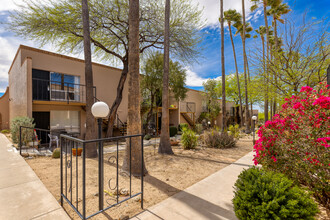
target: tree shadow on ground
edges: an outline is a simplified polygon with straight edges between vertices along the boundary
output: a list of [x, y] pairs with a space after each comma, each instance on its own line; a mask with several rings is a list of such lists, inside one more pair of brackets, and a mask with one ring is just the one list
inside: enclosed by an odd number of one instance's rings
[[175, 157], [188, 158], [186, 159], [200, 160], [214, 163], [218, 163], [222, 164], [231, 165], [231, 164], [236, 165], [250, 167], [254, 166], [252, 165], [245, 164], [233, 162], [228, 162], [215, 160], [204, 158], [199, 158], [191, 156], [181, 155], [174, 154], [173, 156]]
[[[187, 192], [176, 188], [148, 174], [148, 178], [145, 178], [145, 181], [154, 186], [165, 193], [173, 199], [178, 200], [186, 205], [191, 209], [195, 210], [201, 214], [206, 219], [219, 219], [223, 218], [228, 219], [237, 219], [233, 211], [228, 210], [214, 204], [204, 199]], [[165, 217], [159, 216], [147, 209], [142, 212], [148, 212], [152, 214], [156, 219], [163, 219]], [[182, 213], [177, 213], [185, 218], [189, 217], [184, 217]], [[138, 214], [135, 217], [139, 220]], [[227, 206], [231, 206], [231, 204], [226, 204]], [[175, 192], [179, 192], [176, 195]], [[169, 212], [174, 210], [168, 210]]]

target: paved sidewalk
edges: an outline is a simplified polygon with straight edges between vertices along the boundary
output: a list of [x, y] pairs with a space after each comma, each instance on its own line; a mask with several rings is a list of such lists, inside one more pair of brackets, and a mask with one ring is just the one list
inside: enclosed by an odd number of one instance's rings
[[34, 172], [17, 151], [14, 151], [9, 140], [4, 135], [0, 133], [0, 220], [13, 220], [44, 219], [54, 219], [58, 220], [65, 219], [70, 219], [66, 213], [53, 196], [46, 188]]
[[234, 163], [224, 168], [199, 182], [167, 199], [149, 208], [143, 212], [132, 218], [132, 220], [158, 220], [162, 219], [167, 220], [182, 220], [187, 219], [192, 220], [201, 220], [224, 219], [233, 220], [237, 219], [233, 210], [232, 200], [234, 196], [233, 187], [237, 179], [239, 174], [244, 168], [246, 169], [253, 165], [253, 152], [251, 152]]

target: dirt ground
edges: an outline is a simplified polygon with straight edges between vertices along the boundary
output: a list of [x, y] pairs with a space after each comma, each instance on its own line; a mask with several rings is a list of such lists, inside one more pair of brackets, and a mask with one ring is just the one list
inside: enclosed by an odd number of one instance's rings
[[[180, 146], [173, 147], [175, 155], [167, 156], [157, 154], [157, 149], [152, 146], [145, 148], [145, 162], [148, 173], [144, 178], [144, 208], [147, 208], [165, 199], [190, 186], [217, 171], [229, 165], [252, 150], [252, 141], [239, 141], [236, 148], [228, 149], [222, 149], [198, 148], [195, 150], [183, 150]], [[28, 163], [48, 189], [59, 202], [60, 199], [60, 159], [53, 159], [49, 157], [38, 157], [33, 159], [27, 159]], [[64, 176], [67, 175], [67, 182], [64, 181], [64, 193], [76, 206], [78, 203], [78, 210], [82, 213], [82, 177], [81, 173], [82, 167], [82, 162], [80, 157], [66, 158], [71, 161], [67, 169], [64, 168]], [[87, 216], [98, 211], [98, 164], [97, 159], [86, 159], [86, 206]], [[104, 208], [115, 203], [117, 198], [116, 179], [116, 152], [104, 155], [104, 187], [105, 191], [104, 198]], [[104, 213], [98, 215], [91, 219], [117, 219], [123, 216], [127, 216], [131, 217], [142, 211], [140, 201], [140, 195], [108, 210]], [[119, 197], [119, 201], [128, 198], [130, 177], [119, 173], [118, 183]], [[141, 182], [140, 178], [132, 177], [132, 195], [141, 191]], [[68, 204], [64, 201], [64, 208], [72, 219], [79, 219], [78, 216]], [[119, 151], [119, 170], [123, 161], [124, 151]], [[72, 182], [70, 182], [71, 170], [72, 166]], [[76, 170], [78, 164], [78, 176], [76, 176]], [[75, 187], [78, 185], [78, 193]]]

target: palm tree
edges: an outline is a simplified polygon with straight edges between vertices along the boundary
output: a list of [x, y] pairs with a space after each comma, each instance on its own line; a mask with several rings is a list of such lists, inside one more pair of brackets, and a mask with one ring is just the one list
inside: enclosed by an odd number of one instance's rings
[[[129, 71], [128, 75], [129, 79], [128, 84], [128, 118], [127, 122], [128, 127], [127, 131], [128, 135], [133, 135], [141, 133], [141, 126], [140, 103], [140, 84], [139, 77], [140, 79], [139, 68], [139, 11], [139, 0], [129, 0], [129, 46], [128, 57]], [[127, 139], [126, 149], [122, 169], [122, 171], [129, 173], [131, 170], [131, 174], [135, 176], [140, 176], [142, 172], [147, 173], [145, 167], [141, 168], [143, 161], [141, 149], [141, 137], [134, 137], [136, 138]]]
[[[269, 0], [269, 4], [271, 8], [267, 11], [267, 15], [271, 15], [273, 16], [273, 20], [272, 25], [274, 30], [275, 52], [274, 56], [275, 58], [274, 63], [276, 67], [277, 65], [276, 66], [277, 61], [277, 54], [279, 50], [279, 42], [277, 32], [277, 21], [278, 21], [283, 24], [284, 24], [284, 20], [281, 17], [281, 16], [290, 12], [289, 6], [286, 4], [282, 3], [282, 0]], [[277, 103], [276, 96], [276, 92], [275, 94], [273, 104], [273, 113], [272, 117], [275, 114], [276, 110]], [[275, 75], [275, 84], [277, 84], [277, 78]]]
[[225, 75], [225, 66], [224, 47], [224, 17], [223, 4], [223, 0], [220, 0], [220, 14], [221, 32], [221, 57], [222, 75], [222, 132], [224, 132], [227, 124], [226, 121], [226, 101], [225, 84], [225, 80], [226, 82]]
[[268, 115], [269, 115], [268, 108], [269, 104], [268, 103], [269, 83], [269, 76], [268, 69], [269, 51], [269, 30], [267, 16], [267, 12], [268, 0], [251, 0], [251, 2], [256, 3], [251, 7], [251, 11], [253, 11], [257, 9], [258, 7], [257, 3], [262, 2], [263, 8], [264, 18], [266, 33], [266, 44], [267, 48], [266, 65], [266, 71], [265, 69], [266, 75], [266, 84], [265, 99], [264, 108], [265, 118], [265, 122], [269, 120]]
[[238, 21], [237, 20], [233, 26], [237, 29], [237, 30], [235, 34], [236, 36], [239, 32], [240, 34], [242, 39], [243, 51], [244, 66], [245, 94], [245, 105], [246, 103], [245, 111], [246, 129], [246, 133], [250, 133], [250, 124], [251, 126], [250, 112], [248, 106], [249, 102], [248, 101], [248, 88], [247, 69], [247, 60], [246, 53], [245, 42], [246, 36], [250, 38], [250, 34], [247, 34], [247, 32], [251, 32], [253, 30], [252, 27], [248, 27], [249, 23], [246, 24], [245, 19], [245, 11], [244, 0], [242, 0], [242, 9], [243, 13], [242, 20], [244, 22]]
[[[82, 17], [83, 25], [84, 45], [84, 49], [85, 69], [85, 73], [86, 95], [86, 133], [85, 140], [95, 139], [96, 135], [95, 128], [95, 121], [94, 117], [91, 112], [91, 108], [94, 102], [93, 85], [93, 74], [92, 69], [91, 50], [90, 33], [89, 16], [89, 12], [87, 0], [82, 0]], [[87, 144], [86, 147], [86, 157], [90, 158], [97, 157], [97, 149], [95, 144]]]
[[235, 10], [230, 9], [230, 10], [225, 11], [224, 14], [225, 19], [227, 22], [229, 30], [230, 36], [233, 52], [235, 64], [236, 74], [238, 90], [239, 95], [239, 99], [240, 107], [239, 106], [240, 114], [240, 119], [241, 117], [240, 124], [241, 128], [243, 125], [243, 113], [242, 106], [243, 108], [242, 102], [240, 86], [239, 79], [239, 75], [236, 56], [235, 47], [232, 34], [231, 26], [232, 22], [236, 22], [241, 20], [241, 15]]
[[164, 46], [164, 70], [163, 79], [162, 102], [162, 122], [161, 131], [160, 144], [158, 149], [158, 153], [163, 154], [174, 154], [171, 145], [170, 141], [169, 126], [169, 57], [170, 35], [170, 0], [166, 0], [165, 11], [165, 23]]

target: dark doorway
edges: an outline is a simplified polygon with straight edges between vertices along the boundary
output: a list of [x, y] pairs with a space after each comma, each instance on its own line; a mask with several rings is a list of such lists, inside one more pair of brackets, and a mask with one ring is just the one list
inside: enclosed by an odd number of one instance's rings
[[50, 72], [48, 71], [39, 70], [35, 69], [32, 69], [32, 76], [33, 96], [33, 100], [42, 100], [49, 101], [50, 99], [49, 87], [50, 85]]
[[[50, 130], [50, 112], [33, 112], [32, 115], [33, 119], [34, 117], [35, 128]], [[49, 143], [49, 138], [48, 136], [49, 132], [37, 131], [38, 139], [42, 141], [41, 142], [42, 144], [47, 143]]]

